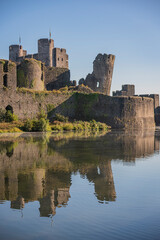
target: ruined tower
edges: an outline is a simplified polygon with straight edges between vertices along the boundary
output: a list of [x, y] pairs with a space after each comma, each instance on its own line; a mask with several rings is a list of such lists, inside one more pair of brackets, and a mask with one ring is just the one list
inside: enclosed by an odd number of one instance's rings
[[5, 60], [0, 60], [0, 89], [5, 88], [7, 88], [11, 90], [16, 90], [17, 84], [17, 75], [16, 64], [13, 62]]
[[43, 63], [32, 58], [33, 59], [24, 59], [17, 67], [17, 86], [20, 87], [28, 88], [40, 91], [43, 91], [44, 89], [44, 65]]
[[43, 39], [39, 39], [38, 42], [38, 60], [44, 62], [46, 66], [52, 67], [53, 65], [53, 53], [54, 45], [54, 41], [53, 39], [49, 39], [45, 38]]
[[107, 95], [110, 95], [110, 91], [112, 79], [115, 56], [110, 54], [109, 55], [105, 54], [98, 54], [93, 63], [93, 70], [92, 74], [88, 74], [86, 78], [83, 82], [82, 81], [78, 82], [81, 84], [82, 83], [91, 88], [93, 90], [97, 92], [100, 92]]

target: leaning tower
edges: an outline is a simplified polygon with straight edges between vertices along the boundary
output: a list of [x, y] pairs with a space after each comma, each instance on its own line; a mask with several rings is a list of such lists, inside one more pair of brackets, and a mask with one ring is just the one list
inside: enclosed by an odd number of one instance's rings
[[115, 56], [110, 54], [109, 55], [105, 54], [98, 54], [93, 63], [93, 70], [92, 74], [88, 74], [86, 78], [83, 83], [88, 86], [93, 90], [97, 92], [100, 92], [107, 95], [110, 95], [110, 92], [112, 80], [113, 70], [114, 66]]

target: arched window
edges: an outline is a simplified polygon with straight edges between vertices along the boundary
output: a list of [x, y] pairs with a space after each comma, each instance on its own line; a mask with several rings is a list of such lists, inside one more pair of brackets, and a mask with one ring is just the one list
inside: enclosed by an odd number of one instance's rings
[[6, 73], [3, 77], [3, 83], [4, 87], [8, 87], [7, 76], [7, 75]]

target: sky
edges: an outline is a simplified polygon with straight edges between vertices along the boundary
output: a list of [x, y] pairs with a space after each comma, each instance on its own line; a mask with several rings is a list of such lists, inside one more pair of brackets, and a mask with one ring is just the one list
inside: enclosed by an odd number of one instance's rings
[[71, 71], [71, 80], [78, 80], [93, 71], [93, 62], [98, 53], [114, 54], [116, 57], [114, 68], [111, 91], [120, 90], [122, 84], [134, 84], [136, 89], [136, 94], [148, 93], [156, 93], [160, 94], [160, 0], [68, 0], [20, 0], [6, 0], [0, 2], [0, 27], [1, 31], [0, 38], [0, 58], [8, 59], [9, 55], [9, 45], [18, 43], [20, 35], [23, 47], [30, 53], [37, 53], [37, 40], [41, 38], [48, 38], [50, 30], [55, 43], [55, 47], [66, 48], [69, 56], [69, 67]]

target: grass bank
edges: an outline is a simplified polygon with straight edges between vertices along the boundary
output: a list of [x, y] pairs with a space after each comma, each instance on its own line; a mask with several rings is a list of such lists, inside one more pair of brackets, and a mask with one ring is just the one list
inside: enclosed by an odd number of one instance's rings
[[32, 119], [28, 119], [25, 121], [18, 121], [18, 120], [17, 116], [10, 112], [9, 111], [4, 113], [1, 110], [0, 119], [0, 133], [4, 133], [25, 132], [62, 132], [69, 131], [82, 132], [80, 131], [93, 132], [105, 131], [109, 130], [109, 126], [108, 126], [104, 123], [94, 121], [96, 120], [88, 121], [76, 121], [70, 122], [68, 121], [68, 117], [58, 114], [55, 115], [54, 119], [50, 123], [45, 112], [41, 111], [42, 112], [38, 113], [36, 118]]

